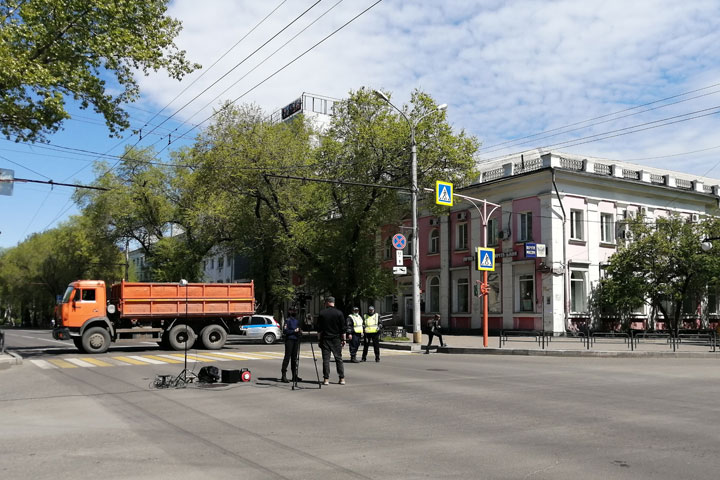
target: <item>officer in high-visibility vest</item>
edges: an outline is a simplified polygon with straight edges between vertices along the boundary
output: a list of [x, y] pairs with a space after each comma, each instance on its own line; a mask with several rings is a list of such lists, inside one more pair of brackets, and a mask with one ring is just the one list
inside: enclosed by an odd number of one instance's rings
[[379, 317], [373, 306], [370, 306], [367, 313], [364, 318], [364, 346], [362, 358], [362, 361], [366, 361], [370, 343], [372, 342], [374, 350], [375, 358], [376, 363], [380, 361], [379, 336], [380, 325], [379, 321]]
[[363, 332], [363, 319], [359, 313], [359, 308], [354, 306], [353, 311], [348, 317], [346, 321], [347, 325], [347, 333], [350, 337], [349, 345], [351, 361], [353, 363], [359, 363], [356, 357], [360, 344]]

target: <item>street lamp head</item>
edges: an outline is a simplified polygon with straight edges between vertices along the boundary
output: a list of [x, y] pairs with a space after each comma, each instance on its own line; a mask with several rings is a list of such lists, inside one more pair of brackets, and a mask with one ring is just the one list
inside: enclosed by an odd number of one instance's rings
[[373, 90], [373, 93], [378, 97], [386, 102], [390, 102], [389, 98], [382, 92], [378, 90]]
[[445, 111], [447, 109], [448, 105], [446, 104], [442, 104], [437, 107], [438, 112], [439, 111]]
[[188, 281], [185, 279], [181, 279], [179, 283], [181, 286], [185, 286], [188, 285]]
[[709, 241], [703, 241], [702, 243], [701, 241], [701, 246], [702, 250], [706, 252], [711, 250], [713, 246], [711, 242]]

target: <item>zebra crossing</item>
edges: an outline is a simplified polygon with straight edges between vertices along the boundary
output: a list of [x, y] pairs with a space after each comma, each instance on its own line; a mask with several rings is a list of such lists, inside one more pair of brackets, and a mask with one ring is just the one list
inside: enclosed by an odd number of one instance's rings
[[[42, 369], [97, 368], [141, 365], [156, 365], [179, 364], [184, 363], [184, 353], [153, 353], [153, 354], [105, 356], [99, 358], [84, 356], [69, 358], [29, 359], [30, 363]], [[201, 363], [234, 361], [281, 360], [284, 356], [284, 352], [223, 352], [219, 351], [196, 353], [187, 353], [187, 363]], [[381, 355], [385, 356], [408, 355], [412, 352], [400, 350], [383, 350]], [[305, 359], [312, 358], [312, 353], [301, 352], [300, 357]], [[320, 352], [316, 352], [316, 359], [321, 360]]]

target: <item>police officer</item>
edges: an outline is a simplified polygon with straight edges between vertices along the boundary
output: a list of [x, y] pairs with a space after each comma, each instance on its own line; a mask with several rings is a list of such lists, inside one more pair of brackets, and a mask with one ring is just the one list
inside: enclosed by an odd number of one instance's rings
[[354, 306], [352, 313], [346, 319], [348, 336], [350, 336], [349, 345], [351, 360], [352, 363], [359, 363], [356, 357], [360, 344], [363, 332], [363, 320], [359, 313], [359, 308]]
[[375, 356], [375, 361], [380, 362], [379, 335], [380, 324], [378, 315], [375, 311], [374, 306], [368, 306], [368, 313], [365, 315], [363, 323], [364, 327], [364, 346], [362, 358], [362, 361], [366, 361], [370, 343], [372, 342]]
[[289, 383], [287, 376], [287, 371], [288, 363], [291, 363], [293, 382], [301, 381], [302, 379], [298, 377], [298, 362], [299, 346], [301, 331], [299, 321], [296, 317], [297, 311], [296, 307], [291, 307], [288, 311], [288, 317], [286, 320], [283, 332], [285, 340], [285, 352], [281, 369], [281, 382], [285, 383]]

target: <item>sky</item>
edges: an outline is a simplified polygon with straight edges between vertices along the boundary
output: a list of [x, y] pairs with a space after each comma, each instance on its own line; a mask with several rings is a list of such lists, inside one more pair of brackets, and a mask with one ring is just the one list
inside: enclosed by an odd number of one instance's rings
[[[408, 103], [412, 90], [419, 89], [448, 106], [447, 117], [454, 129], [476, 136], [483, 144], [477, 158], [480, 163], [529, 150], [559, 151], [670, 169], [706, 178], [720, 178], [720, 4], [715, 0], [583, 0], [466, 1], [452, 0], [381, 1], [371, 0], [206, 0], [172, 0], [168, 14], [182, 21], [183, 29], [175, 43], [204, 68], [178, 82], [161, 73], [138, 77], [142, 98], [127, 107], [133, 128], [143, 128], [143, 139], [128, 130], [121, 139], [111, 137], [100, 116], [71, 104], [67, 106], [73, 118], [63, 123], [63, 130], [48, 137], [49, 144], [28, 145], [0, 139], [0, 168], [13, 170], [16, 178], [87, 184], [94, 180], [93, 162], [103, 155], [120, 155], [126, 145], [155, 146], [162, 158], [171, 150], [189, 145], [222, 100], [257, 104], [270, 114], [307, 92], [341, 99], [364, 86], [389, 92], [395, 105]], [[52, 228], [79, 211], [72, 201], [74, 188], [15, 182], [12, 196], [0, 196], [0, 247], [12, 247], [32, 234]]]

